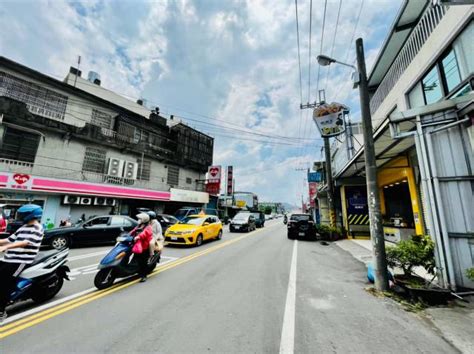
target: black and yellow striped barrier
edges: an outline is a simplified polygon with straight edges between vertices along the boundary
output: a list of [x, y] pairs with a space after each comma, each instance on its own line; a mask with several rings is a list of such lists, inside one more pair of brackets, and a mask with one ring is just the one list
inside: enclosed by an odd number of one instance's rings
[[351, 225], [369, 225], [369, 215], [365, 214], [350, 214], [348, 217], [348, 224]]

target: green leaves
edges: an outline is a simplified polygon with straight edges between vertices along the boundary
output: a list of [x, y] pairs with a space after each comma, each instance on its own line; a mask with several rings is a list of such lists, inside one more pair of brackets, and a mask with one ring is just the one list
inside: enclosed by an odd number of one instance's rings
[[396, 246], [387, 248], [386, 252], [388, 265], [391, 267], [397, 267], [402, 268], [405, 274], [410, 274], [414, 267], [423, 267], [429, 273], [435, 275], [435, 266], [434, 251], [435, 245], [429, 236], [415, 235], [409, 240], [400, 241]]

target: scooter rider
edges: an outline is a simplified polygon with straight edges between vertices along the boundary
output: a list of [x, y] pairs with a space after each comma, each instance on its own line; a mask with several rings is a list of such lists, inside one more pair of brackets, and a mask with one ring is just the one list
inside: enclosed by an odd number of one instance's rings
[[149, 249], [150, 259], [154, 256], [155, 252], [156, 251], [161, 252], [164, 246], [164, 239], [161, 225], [157, 219], [156, 213], [152, 211], [148, 211], [147, 214], [149, 215], [150, 219], [150, 224], [152, 228], [153, 234], [153, 239], [150, 243]]
[[149, 222], [150, 222], [150, 216], [146, 213], [139, 213], [137, 217], [139, 225], [131, 232], [135, 242], [132, 251], [138, 263], [139, 268], [138, 273], [141, 278], [140, 282], [145, 282], [147, 279], [148, 267], [149, 251], [150, 243], [153, 238], [153, 232]]
[[33, 263], [39, 251], [44, 233], [43, 228], [40, 222], [43, 212], [40, 206], [33, 204], [27, 204], [19, 208], [17, 212], [17, 219], [25, 224], [6, 239], [0, 240], [0, 253], [5, 252], [4, 258], [0, 263], [0, 323], [7, 317], [5, 309], [10, 297], [10, 294], [14, 288], [16, 283], [16, 279], [28, 264]]

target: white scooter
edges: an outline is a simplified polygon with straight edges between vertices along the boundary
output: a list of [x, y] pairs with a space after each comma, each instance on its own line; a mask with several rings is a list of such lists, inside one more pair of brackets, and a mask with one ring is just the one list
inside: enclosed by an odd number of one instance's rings
[[31, 299], [36, 302], [44, 302], [54, 297], [61, 289], [65, 279], [69, 280], [67, 273], [71, 270], [65, 265], [70, 250], [66, 248], [61, 250], [53, 250], [38, 253], [34, 262], [25, 268], [17, 279], [16, 286], [10, 297], [10, 305], [19, 301]]

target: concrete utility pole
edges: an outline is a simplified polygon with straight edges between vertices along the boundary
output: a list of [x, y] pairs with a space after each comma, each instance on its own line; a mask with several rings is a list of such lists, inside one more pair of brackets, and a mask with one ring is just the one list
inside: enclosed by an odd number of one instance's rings
[[370, 231], [373, 248], [375, 277], [375, 288], [379, 291], [387, 291], [389, 288], [388, 281], [387, 266], [381, 210], [379, 193], [377, 183], [377, 171], [370, 106], [368, 86], [363, 42], [362, 38], [357, 38], [356, 43], [357, 64], [359, 75], [359, 81], [360, 103], [364, 141], [364, 151], [367, 188], [367, 194], [370, 223]]
[[326, 169], [325, 167], [326, 175], [327, 188], [328, 204], [328, 210], [330, 225], [332, 227], [336, 227], [335, 218], [334, 195], [332, 174], [330, 146], [329, 137], [324, 138], [325, 159]]

